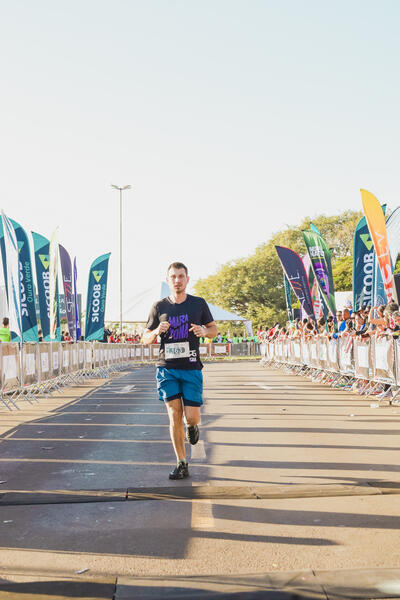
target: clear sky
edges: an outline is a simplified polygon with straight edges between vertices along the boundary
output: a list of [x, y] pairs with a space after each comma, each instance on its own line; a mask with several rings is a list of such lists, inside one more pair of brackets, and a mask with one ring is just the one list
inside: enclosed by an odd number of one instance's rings
[[332, 214], [348, 209], [361, 209], [360, 187], [368, 189], [393, 209], [399, 203], [400, 3], [396, 0], [196, 0], [36, 0], [14, 0], [0, 5], [1, 36], [0, 152], [1, 208], [26, 228], [50, 237], [55, 227], [60, 224], [59, 240], [78, 261], [80, 290], [85, 296], [90, 262], [100, 254], [111, 251], [107, 316], [119, 318], [119, 195], [109, 184], [134, 186], [124, 196], [124, 303], [163, 278], [166, 266], [176, 259], [188, 264], [193, 280], [213, 273], [224, 262], [247, 255], [279, 229], [319, 213]]

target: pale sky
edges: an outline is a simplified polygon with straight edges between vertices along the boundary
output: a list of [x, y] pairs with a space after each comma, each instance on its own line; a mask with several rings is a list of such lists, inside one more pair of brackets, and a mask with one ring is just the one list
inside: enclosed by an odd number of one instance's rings
[[85, 297], [90, 261], [111, 250], [107, 318], [119, 318], [119, 198], [109, 184], [133, 185], [124, 198], [124, 307], [133, 297], [162, 279], [167, 265], [176, 259], [187, 263], [193, 280], [213, 274], [222, 263], [247, 255], [279, 229], [319, 213], [334, 214], [347, 209], [361, 210], [360, 188], [366, 188], [394, 209], [400, 197], [399, 165], [400, 47], [400, 3], [396, 0], [240, 0], [68, 0], [13, 0], [0, 2], [1, 36], [0, 152], [1, 208], [27, 229], [49, 236], [59, 224], [59, 240], [78, 261], [80, 291]]

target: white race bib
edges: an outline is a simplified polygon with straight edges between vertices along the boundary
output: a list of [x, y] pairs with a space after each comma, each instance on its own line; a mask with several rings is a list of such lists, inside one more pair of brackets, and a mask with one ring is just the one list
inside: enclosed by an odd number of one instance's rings
[[165, 360], [171, 360], [181, 358], [189, 358], [190, 355], [189, 342], [178, 342], [174, 343], [165, 343]]

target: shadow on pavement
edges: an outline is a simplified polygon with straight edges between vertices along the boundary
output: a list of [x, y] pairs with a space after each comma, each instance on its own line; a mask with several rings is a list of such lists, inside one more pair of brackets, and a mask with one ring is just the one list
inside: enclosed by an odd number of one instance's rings
[[0, 578], [0, 600], [6, 599], [9, 600], [44, 600], [45, 597], [51, 600], [55, 600], [67, 598], [87, 598], [93, 600], [113, 600], [116, 586], [115, 580], [108, 582], [84, 581], [59, 580], [51, 581], [40, 581], [10, 582], [4, 583]]

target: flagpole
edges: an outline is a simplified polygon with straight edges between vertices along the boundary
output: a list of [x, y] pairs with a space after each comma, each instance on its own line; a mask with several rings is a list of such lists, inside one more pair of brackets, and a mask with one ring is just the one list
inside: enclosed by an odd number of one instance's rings
[[131, 189], [131, 185], [119, 186], [112, 184], [111, 183], [111, 187], [119, 191], [120, 203], [120, 334], [122, 334], [122, 302], [123, 276], [122, 255], [122, 192], [126, 190]]

